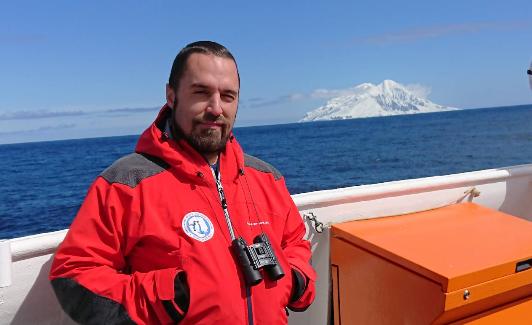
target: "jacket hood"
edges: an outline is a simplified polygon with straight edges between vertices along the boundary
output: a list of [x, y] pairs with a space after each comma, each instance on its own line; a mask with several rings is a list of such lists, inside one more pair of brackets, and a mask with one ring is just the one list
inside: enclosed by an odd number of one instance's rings
[[[183, 138], [172, 139], [164, 130], [167, 119], [171, 117], [171, 109], [168, 105], [164, 105], [161, 109], [156, 119], [141, 135], [136, 145], [135, 152], [155, 157], [165, 161], [172, 168], [178, 168], [188, 176], [196, 178], [199, 175], [204, 175], [210, 172], [210, 166], [203, 156], [195, 149]], [[220, 153], [219, 160], [220, 168], [223, 172], [223, 179], [228, 180], [235, 180], [243, 170], [244, 166], [244, 159], [243, 152], [232, 132], [226, 144], [225, 150]]]

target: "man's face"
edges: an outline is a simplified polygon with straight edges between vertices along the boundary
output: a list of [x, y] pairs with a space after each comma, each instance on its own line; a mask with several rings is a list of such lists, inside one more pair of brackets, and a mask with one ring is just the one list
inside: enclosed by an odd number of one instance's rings
[[224, 148], [233, 127], [237, 111], [239, 91], [239, 80], [235, 63], [230, 59], [207, 54], [194, 53], [188, 58], [186, 68], [180, 80], [176, 95], [173, 89], [167, 85], [166, 90], [167, 104], [175, 109], [175, 124], [191, 145], [209, 160], [211, 156], [216, 156]]

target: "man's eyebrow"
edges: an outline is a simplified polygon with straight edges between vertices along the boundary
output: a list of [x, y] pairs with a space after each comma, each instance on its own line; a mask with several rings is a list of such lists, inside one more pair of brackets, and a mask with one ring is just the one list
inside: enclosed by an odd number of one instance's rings
[[209, 89], [210, 87], [204, 84], [198, 83], [194, 83], [189, 87], [194, 88], [196, 88]]
[[[204, 89], [209, 90], [207, 89], [211, 89], [211, 87], [201, 83], [194, 83], [190, 85], [191, 88]], [[224, 93], [231, 94], [231, 95], [236, 96], [238, 95], [238, 91], [237, 90], [229, 89], [225, 89], [221, 91]]]
[[235, 96], [235, 98], [238, 94], [238, 91], [236, 91], [231, 89], [227, 89], [222, 92], [228, 94]]

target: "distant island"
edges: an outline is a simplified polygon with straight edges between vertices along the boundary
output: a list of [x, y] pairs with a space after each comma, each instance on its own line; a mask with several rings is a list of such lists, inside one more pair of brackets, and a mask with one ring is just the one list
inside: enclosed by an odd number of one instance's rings
[[377, 85], [366, 83], [361, 84], [353, 88], [352, 94], [336, 97], [331, 99], [323, 106], [309, 112], [298, 122], [304, 122], [326, 120], [333, 120], [395, 115], [423, 113], [457, 110], [458, 108], [449, 107], [436, 104], [424, 98], [417, 96], [406, 87], [392, 80], [385, 80]]

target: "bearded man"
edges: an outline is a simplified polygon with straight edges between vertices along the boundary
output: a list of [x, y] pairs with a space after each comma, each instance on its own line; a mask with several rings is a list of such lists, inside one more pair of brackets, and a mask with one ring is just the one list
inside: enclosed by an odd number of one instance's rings
[[92, 185], [65, 239], [56, 253], [50, 273], [50, 280], [63, 309], [78, 323], [90, 324], [287, 324], [288, 310], [303, 311], [312, 303], [315, 295], [315, 273], [310, 263], [311, 252], [308, 241], [304, 240], [305, 226], [287, 190], [283, 176], [270, 165], [254, 157], [244, 154], [232, 132], [237, 112], [240, 93], [240, 80], [236, 62], [232, 54], [220, 44], [208, 40], [188, 44], [175, 58], [166, 91], [166, 102], [155, 121], [141, 136], [134, 152], [118, 160], [103, 172]]

